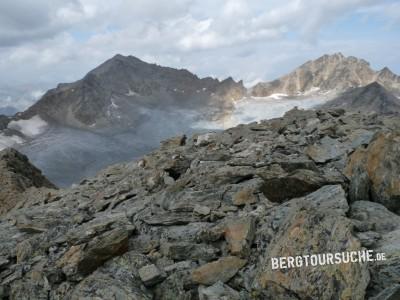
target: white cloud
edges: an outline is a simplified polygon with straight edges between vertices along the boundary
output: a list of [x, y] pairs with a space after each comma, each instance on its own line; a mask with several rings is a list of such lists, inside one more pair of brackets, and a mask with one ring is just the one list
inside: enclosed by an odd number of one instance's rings
[[[175, 0], [167, 1], [145, 0], [36, 0], [34, 4], [27, 0], [1, 0], [0, 5], [0, 90], [7, 86], [20, 94], [9, 94], [21, 109], [34, 99], [32, 91], [52, 88], [56, 83], [76, 80], [100, 63], [118, 53], [134, 55], [146, 60], [164, 65], [187, 68], [203, 76], [213, 74], [219, 78], [229, 76], [251, 82], [261, 79], [269, 79], [290, 70], [293, 66], [326, 52], [342, 51], [346, 54], [363, 56], [368, 59], [376, 57], [379, 51], [387, 53], [390, 49], [382, 49], [379, 41], [370, 40], [351, 43], [338, 37], [337, 41], [327, 42], [319, 38], [319, 32], [328, 25], [353, 12], [369, 16], [385, 16], [392, 23], [398, 16], [398, 3], [378, 4], [371, 0], [289, 0], [285, 2], [274, 0]], [[390, 55], [382, 56], [382, 62], [398, 61], [398, 41], [392, 41]]]
[[30, 119], [26, 120], [11, 121], [8, 125], [8, 128], [13, 129], [19, 131], [23, 134], [28, 137], [34, 137], [41, 134], [42, 133], [46, 130], [48, 124], [38, 116], [35, 116]]

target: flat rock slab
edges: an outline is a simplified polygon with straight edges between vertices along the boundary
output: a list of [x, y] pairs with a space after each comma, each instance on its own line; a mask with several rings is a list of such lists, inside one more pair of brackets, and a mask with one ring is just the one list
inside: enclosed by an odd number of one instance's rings
[[206, 285], [211, 285], [219, 281], [224, 282], [224, 283], [231, 279], [240, 269], [246, 265], [247, 261], [234, 256], [230, 256], [224, 257], [218, 260], [204, 265], [196, 269], [192, 273], [192, 280], [196, 283]]

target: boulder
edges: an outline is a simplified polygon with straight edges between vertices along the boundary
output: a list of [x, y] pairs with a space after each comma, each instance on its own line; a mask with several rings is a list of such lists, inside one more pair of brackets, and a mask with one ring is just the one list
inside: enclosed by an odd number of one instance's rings
[[400, 134], [396, 132], [385, 133], [381, 132], [374, 137], [370, 144], [366, 148], [360, 147], [351, 155], [346, 167], [345, 173], [350, 180], [350, 198], [352, 201], [361, 200], [368, 200], [380, 203], [387, 207], [390, 211], [400, 212], [400, 179], [399, 175], [400, 163]]
[[322, 138], [318, 143], [311, 145], [306, 149], [306, 154], [316, 163], [324, 163], [341, 158], [345, 154], [348, 149], [344, 144], [340, 143], [337, 139], [333, 139], [328, 136]]
[[255, 219], [251, 217], [246, 217], [248, 218], [243, 218], [235, 220], [228, 221], [224, 231], [224, 236], [228, 244], [228, 248], [231, 254], [246, 257], [253, 241], [255, 232]]
[[147, 265], [143, 267], [138, 270], [140, 278], [145, 285], [148, 286], [152, 286], [158, 283], [163, 280], [163, 276], [160, 270], [153, 264], [149, 265]]
[[104, 233], [94, 238], [85, 244], [71, 246], [67, 252], [61, 257], [57, 263], [58, 266], [62, 268], [67, 276], [86, 275], [90, 273], [109, 259], [115, 256], [121, 255], [128, 250], [128, 240], [131, 233], [131, 229], [122, 228], [118, 228]]
[[[282, 257], [297, 257], [295, 256], [362, 250], [361, 245], [357, 238], [352, 235], [352, 225], [350, 220], [345, 217], [348, 207], [343, 189], [338, 186], [326, 186], [306, 197], [289, 201], [287, 208], [278, 225], [277, 232], [265, 249], [264, 266], [259, 269], [258, 282], [263, 288], [267, 288], [271, 282], [293, 292], [301, 299], [329, 299], [337, 297], [339, 299], [364, 299], [365, 291], [369, 281], [369, 272], [366, 264], [329, 264], [325, 262], [322, 266], [313, 267], [310, 262], [307, 267], [304, 259], [301, 267], [296, 266], [288, 268], [287, 262], [283, 265], [283, 269], [273, 268], [272, 259]], [[314, 284], [313, 280], [317, 280], [318, 284]]]

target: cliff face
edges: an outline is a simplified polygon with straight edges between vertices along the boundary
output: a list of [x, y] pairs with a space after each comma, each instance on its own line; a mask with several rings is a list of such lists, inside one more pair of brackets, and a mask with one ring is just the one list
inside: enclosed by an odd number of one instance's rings
[[[56, 191], [49, 196], [28, 196], [36, 204], [13, 210], [0, 219], [0, 297], [12, 299], [81, 299], [85, 298], [112, 299], [320, 299], [362, 299], [375, 296], [382, 300], [398, 291], [400, 251], [399, 238], [399, 159], [388, 162], [390, 157], [397, 157], [400, 142], [398, 138], [399, 120], [396, 116], [379, 116], [375, 114], [347, 114], [342, 110], [323, 110], [313, 111], [291, 110], [283, 118], [239, 126], [222, 132], [197, 135], [189, 138], [182, 136], [165, 141], [159, 149], [134, 162], [112, 166], [69, 190]], [[361, 264], [355, 263], [284, 269], [272, 269], [271, 258], [275, 257], [362, 250], [363, 247], [386, 253], [387, 261]], [[384, 159], [375, 159], [377, 150]]]
[[367, 61], [350, 56], [346, 57], [340, 53], [336, 53], [332, 55], [325, 55], [315, 60], [307, 62], [288, 74], [271, 82], [260, 83], [253, 87], [252, 91], [252, 95], [265, 97], [275, 93], [281, 93], [294, 96], [307, 92], [318, 91], [324, 92], [329, 91], [335, 91], [342, 92], [350, 88], [365, 86], [376, 81], [391, 91], [400, 92], [400, 77], [390, 71], [387, 67], [379, 71], [374, 71]]

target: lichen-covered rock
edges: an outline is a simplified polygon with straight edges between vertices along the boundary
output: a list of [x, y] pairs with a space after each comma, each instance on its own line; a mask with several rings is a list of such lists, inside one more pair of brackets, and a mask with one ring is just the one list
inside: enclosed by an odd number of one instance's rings
[[358, 149], [352, 154], [346, 167], [345, 173], [350, 179], [350, 196], [351, 200], [369, 200], [383, 204], [389, 209], [395, 212], [400, 212], [400, 179], [399, 175], [400, 163], [400, 134], [397, 132], [391, 132], [387, 133], [380, 133], [374, 138], [367, 148], [362, 147]]
[[228, 243], [228, 247], [229, 251], [232, 255], [236, 255], [246, 257], [248, 253], [254, 238], [255, 230], [255, 218], [251, 217], [228, 221], [228, 223], [225, 228], [224, 233], [225, 238]]
[[[294, 199], [294, 204], [286, 213], [285, 220], [281, 222], [277, 229], [277, 233], [265, 251], [264, 265], [260, 270], [258, 277], [259, 284], [265, 289], [271, 281], [292, 291], [302, 299], [312, 298], [319, 299], [329, 299], [337, 297], [341, 299], [364, 299], [365, 292], [369, 279], [368, 267], [364, 264], [331, 264], [326, 258], [320, 261], [322, 265], [316, 267], [311, 264], [311, 258], [307, 264], [304, 260], [301, 267], [285, 264], [285, 268], [273, 268], [272, 258], [301, 256], [309, 253], [310, 258], [312, 254], [341, 253], [341, 252], [362, 250], [360, 243], [352, 234], [352, 224], [344, 215], [348, 208], [343, 190], [338, 186], [326, 187], [302, 199]], [[318, 286], [312, 282], [318, 278]], [[340, 280], [340, 287], [336, 286]]]

